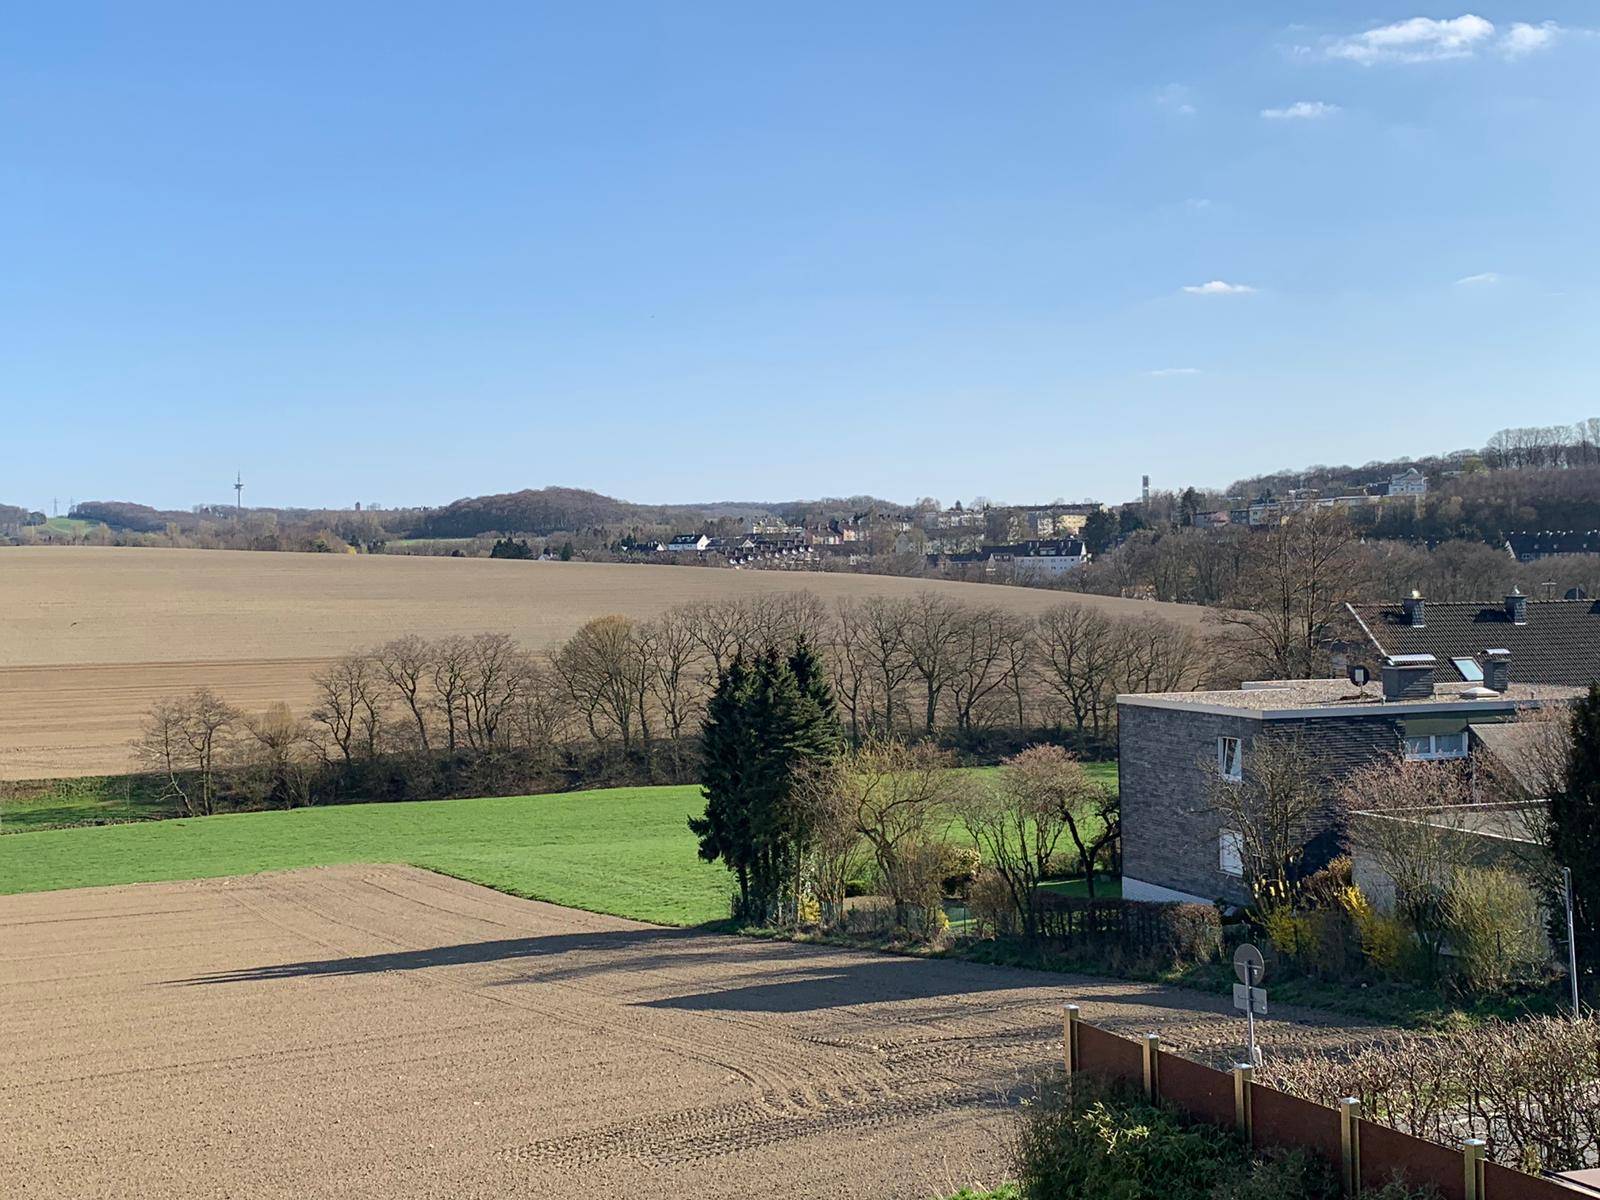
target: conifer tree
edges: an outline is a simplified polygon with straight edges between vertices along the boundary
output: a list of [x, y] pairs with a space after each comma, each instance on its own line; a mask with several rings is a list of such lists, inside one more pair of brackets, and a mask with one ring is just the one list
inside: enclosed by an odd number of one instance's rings
[[721, 675], [708, 705], [701, 735], [703, 792], [707, 803], [703, 817], [689, 820], [689, 827], [699, 840], [698, 855], [707, 862], [724, 861], [739, 882], [741, 914], [748, 912], [751, 903], [749, 839], [746, 823], [746, 791], [753, 766], [753, 741], [747, 720], [753, 681], [742, 659], [737, 657]]
[[1576, 940], [1580, 972], [1591, 974], [1600, 968], [1600, 684], [1592, 684], [1588, 694], [1575, 703], [1572, 716], [1572, 738], [1565, 791], [1550, 798], [1550, 849], [1557, 864], [1571, 869], [1574, 898]]
[[802, 834], [791, 797], [796, 771], [803, 763], [835, 752], [840, 740], [840, 727], [833, 697], [820, 662], [802, 642], [788, 658], [768, 649], [750, 668], [739, 657], [721, 677], [708, 707], [702, 738], [705, 815], [690, 820], [703, 860], [725, 862], [739, 880], [739, 916], [754, 920], [770, 920], [793, 896]]

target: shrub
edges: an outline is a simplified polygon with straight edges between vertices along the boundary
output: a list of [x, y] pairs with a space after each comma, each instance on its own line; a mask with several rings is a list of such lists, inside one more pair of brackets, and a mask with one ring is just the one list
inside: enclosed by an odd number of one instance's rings
[[1220, 915], [1214, 906], [1194, 903], [1164, 905], [1160, 919], [1163, 931], [1159, 943], [1178, 964], [1192, 964], [1208, 961], [1216, 957], [1221, 945], [1221, 926]]
[[941, 889], [946, 896], [959, 897], [966, 896], [982, 866], [982, 859], [976, 847], [949, 843], [938, 843], [938, 869], [941, 880]]
[[[1335, 1168], [1304, 1149], [1255, 1152], [1230, 1130], [1190, 1121], [1172, 1109], [1149, 1105], [1134, 1091], [1077, 1075], [1068, 1085], [1046, 1090], [1038, 1100], [1024, 1106], [1014, 1152], [1021, 1197], [1031, 1200], [1333, 1200], [1341, 1194]], [[1364, 1193], [1380, 1200], [1423, 1200], [1425, 1194], [1396, 1185]]]
[[1522, 879], [1504, 870], [1469, 869], [1456, 873], [1447, 898], [1450, 945], [1455, 950], [1461, 979], [1469, 987], [1481, 990], [1496, 989], [1525, 976], [1546, 958], [1546, 948], [1539, 929], [1540, 908], [1532, 890]]
[[973, 881], [968, 893], [968, 907], [976, 924], [978, 936], [1012, 937], [1018, 932], [1020, 924], [1015, 903], [1008, 885], [999, 874], [991, 870], [982, 870]]
[[1404, 973], [1409, 935], [1397, 918], [1377, 911], [1362, 891], [1353, 884], [1340, 893], [1339, 902], [1354, 924], [1363, 955], [1371, 966], [1383, 975], [1398, 976]]
[[1208, 1200], [1228, 1169], [1246, 1156], [1242, 1144], [1220, 1129], [1186, 1126], [1172, 1112], [1152, 1107], [1119, 1090], [1100, 1087], [1080, 1078], [1060, 1094], [1050, 1094], [1023, 1110], [1022, 1126], [1016, 1142], [1016, 1168], [1024, 1197], [1040, 1200]]

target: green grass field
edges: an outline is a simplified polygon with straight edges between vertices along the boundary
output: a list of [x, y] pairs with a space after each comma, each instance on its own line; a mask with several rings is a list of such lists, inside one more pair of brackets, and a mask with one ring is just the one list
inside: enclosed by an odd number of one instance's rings
[[[664, 924], [693, 925], [727, 918], [731, 880], [724, 868], [699, 862], [686, 820], [704, 808], [699, 786], [637, 787], [531, 796], [348, 805], [71, 828], [36, 828], [75, 815], [84, 821], [139, 814], [139, 802], [117, 796], [117, 780], [65, 782], [55, 791], [5, 805], [2, 828], [34, 823], [34, 830], [0, 836], [0, 894], [105, 885], [223, 876], [320, 865], [397, 862], [431, 869], [513, 894]], [[1094, 767], [1101, 777], [1115, 780], [1114, 764]]]
[[53, 532], [76, 535], [81, 534], [100, 525], [98, 521], [71, 518], [58, 516], [47, 519], [44, 523], [44, 528]]
[[0, 893], [221, 876], [318, 865], [389, 862], [414, 864], [521, 896], [668, 924], [694, 924], [727, 918], [730, 877], [723, 868], [699, 862], [685, 819], [703, 807], [697, 787], [682, 786], [565, 793], [543, 796], [338, 806], [21, 833], [0, 837]]
[[93, 777], [23, 783], [0, 782], [0, 834], [43, 829], [157, 819], [179, 815], [173, 801], [161, 798], [159, 788], [151, 781], [134, 775]]

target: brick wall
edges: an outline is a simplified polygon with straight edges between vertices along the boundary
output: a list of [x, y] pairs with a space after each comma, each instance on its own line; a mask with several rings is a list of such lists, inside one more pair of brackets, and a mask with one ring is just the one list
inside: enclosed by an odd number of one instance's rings
[[1218, 736], [1240, 737], [1244, 767], [1248, 771], [1253, 742], [1260, 737], [1300, 736], [1316, 755], [1326, 781], [1327, 800], [1322, 829], [1307, 850], [1309, 865], [1319, 865], [1339, 852], [1344, 840], [1334, 795], [1338, 780], [1377, 757], [1400, 750], [1401, 724], [1393, 717], [1348, 717], [1271, 720], [1125, 703], [1119, 706], [1119, 758], [1125, 876], [1199, 897], [1242, 903], [1249, 899], [1241, 879], [1222, 873], [1219, 864], [1220, 818], [1208, 809], [1203, 771], [1214, 764]]

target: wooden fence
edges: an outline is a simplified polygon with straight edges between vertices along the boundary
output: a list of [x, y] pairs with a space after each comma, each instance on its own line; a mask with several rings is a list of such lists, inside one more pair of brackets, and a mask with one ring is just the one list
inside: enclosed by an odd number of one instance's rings
[[1252, 1067], [1243, 1064], [1227, 1074], [1163, 1050], [1155, 1034], [1134, 1041], [1084, 1023], [1075, 1004], [1063, 1010], [1066, 1070], [1139, 1085], [1151, 1099], [1165, 1101], [1199, 1120], [1236, 1128], [1253, 1146], [1305, 1147], [1341, 1167], [1345, 1195], [1356, 1196], [1363, 1188], [1380, 1186], [1399, 1173], [1412, 1184], [1431, 1184], [1445, 1200], [1579, 1200], [1587, 1193], [1549, 1178], [1531, 1175], [1484, 1160], [1484, 1143], [1473, 1138], [1452, 1149], [1361, 1118], [1357, 1100], [1346, 1100], [1335, 1110], [1254, 1082]]

